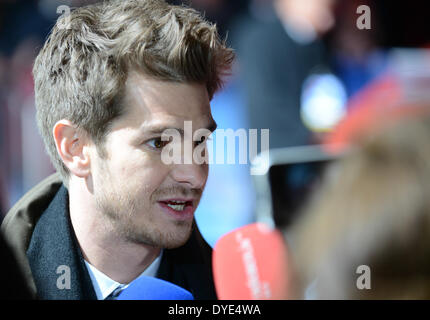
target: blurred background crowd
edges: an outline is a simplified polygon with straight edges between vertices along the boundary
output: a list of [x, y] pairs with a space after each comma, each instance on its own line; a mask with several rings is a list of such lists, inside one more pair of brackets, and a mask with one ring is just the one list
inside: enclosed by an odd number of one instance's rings
[[[430, 64], [426, 48], [430, 49], [430, 12], [427, 8], [427, 1], [350, 0], [193, 0], [189, 1], [169, 1], [176, 4], [185, 3], [203, 12], [208, 19], [217, 24], [221, 34], [236, 52], [237, 59], [233, 72], [222, 91], [217, 94], [212, 102], [213, 115], [220, 128], [235, 130], [241, 128], [270, 129], [270, 146], [273, 148], [321, 143], [347, 117], [358, 110], [369, 110], [411, 96], [427, 96], [430, 86]], [[0, 212], [1, 218], [23, 194], [54, 171], [36, 129], [32, 76], [31, 72], [33, 61], [56, 20], [62, 12], [56, 9], [62, 5], [77, 7], [97, 1], [73, 0], [0, 0]], [[228, 231], [254, 221], [255, 197], [248, 165], [215, 165], [211, 168], [207, 187], [196, 215], [198, 223], [206, 240], [213, 246], [219, 237]], [[361, 5], [367, 5], [370, 10], [370, 29], [358, 29], [357, 21], [361, 15], [356, 9]]]

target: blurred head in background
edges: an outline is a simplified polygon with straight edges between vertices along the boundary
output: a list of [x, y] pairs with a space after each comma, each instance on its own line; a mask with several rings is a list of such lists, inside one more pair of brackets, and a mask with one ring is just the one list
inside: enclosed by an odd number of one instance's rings
[[[321, 187], [310, 202], [295, 230], [295, 260], [300, 271], [303, 290], [311, 284], [311, 298], [324, 299], [430, 299], [430, 119], [427, 105], [410, 116], [374, 127], [361, 137], [355, 146], [326, 172], [325, 180]], [[368, 289], [359, 286], [363, 272], [361, 265], [368, 270]]]

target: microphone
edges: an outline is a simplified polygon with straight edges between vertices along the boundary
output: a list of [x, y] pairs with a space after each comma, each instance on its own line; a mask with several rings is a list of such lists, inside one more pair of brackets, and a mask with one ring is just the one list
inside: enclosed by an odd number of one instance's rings
[[269, 227], [261, 223], [254, 223], [237, 229], [225, 235], [216, 243], [213, 253], [213, 263], [214, 281], [218, 299], [223, 300], [279, 300], [288, 298], [289, 277], [287, 248], [282, 235], [280, 231], [269, 229]]
[[157, 278], [145, 276], [142, 276], [130, 283], [130, 285], [126, 288], [118, 295], [117, 300], [194, 300], [193, 295], [188, 291], [172, 283]]

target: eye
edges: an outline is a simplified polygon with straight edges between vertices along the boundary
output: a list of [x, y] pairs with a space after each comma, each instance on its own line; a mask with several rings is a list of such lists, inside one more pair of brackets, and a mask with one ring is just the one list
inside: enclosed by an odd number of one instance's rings
[[146, 143], [148, 145], [152, 148], [155, 149], [160, 150], [166, 146], [171, 141], [163, 141], [162, 142], [161, 137], [157, 138], [156, 138], [148, 140]]

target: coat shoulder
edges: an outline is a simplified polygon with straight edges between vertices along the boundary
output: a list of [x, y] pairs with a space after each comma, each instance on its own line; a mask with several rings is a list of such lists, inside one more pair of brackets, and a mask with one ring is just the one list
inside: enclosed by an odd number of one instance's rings
[[0, 228], [0, 232], [16, 259], [29, 286], [31, 291], [35, 296], [36, 289], [26, 254], [31, 238], [33, 231], [38, 220], [42, 214], [49, 205], [58, 190], [62, 186], [62, 181], [59, 174], [55, 173], [42, 181], [25, 194], [8, 212], [3, 220]]

